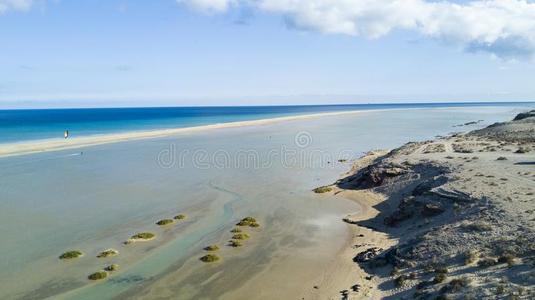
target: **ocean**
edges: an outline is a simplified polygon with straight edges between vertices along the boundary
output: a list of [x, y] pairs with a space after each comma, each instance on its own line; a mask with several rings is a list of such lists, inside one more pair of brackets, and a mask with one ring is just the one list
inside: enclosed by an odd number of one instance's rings
[[418, 103], [416, 104], [365, 104], [343, 105], [256, 106], [220, 107], [161, 107], [129, 108], [98, 108], [76, 109], [35, 109], [13, 110], [0, 110], [0, 143], [7, 143], [34, 140], [57, 138], [62, 138], [65, 130], [68, 130], [71, 137], [134, 131], [180, 128], [229, 122], [254, 120], [279, 117], [329, 112], [336, 112], [354, 110], [394, 109], [405, 108], [474, 107], [516, 105], [514, 103]]

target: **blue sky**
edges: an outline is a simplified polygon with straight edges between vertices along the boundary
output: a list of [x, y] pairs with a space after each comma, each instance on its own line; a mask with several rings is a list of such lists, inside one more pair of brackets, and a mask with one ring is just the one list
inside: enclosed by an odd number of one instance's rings
[[[446, 25], [432, 23], [423, 29], [414, 27], [405, 20], [392, 24], [399, 16], [386, 15], [372, 22], [362, 16], [361, 11], [342, 15], [319, 15], [306, 7], [288, 7], [283, 0], [261, 0], [261, 4], [241, 3], [236, 0], [133, 1], [115, 0], [52, 1], [0, 0], [0, 107], [197, 105], [315, 104], [319, 103], [487, 101], [535, 100], [535, 72], [530, 33], [509, 32], [507, 18], [520, 19], [513, 14], [503, 14], [502, 36], [492, 41], [493, 24], [467, 37]], [[320, 2], [320, 14], [338, 4], [341, 0], [308, 0]], [[528, 29], [535, 29], [529, 21], [520, 24]], [[438, 12], [440, 17], [449, 18], [449, 14]], [[18, 2], [25, 4], [20, 7], [12, 5]], [[468, 5], [461, 1], [455, 1], [460, 5]]]

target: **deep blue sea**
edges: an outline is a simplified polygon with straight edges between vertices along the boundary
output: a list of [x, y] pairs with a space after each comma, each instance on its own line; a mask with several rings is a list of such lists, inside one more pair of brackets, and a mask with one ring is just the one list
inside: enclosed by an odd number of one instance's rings
[[0, 110], [0, 143], [6, 143], [31, 140], [54, 138], [62, 138], [65, 130], [69, 130], [71, 137], [141, 130], [149, 130], [171, 128], [179, 128], [211, 124], [262, 119], [277, 117], [326, 112], [336, 112], [340, 111], [407, 108], [496, 106], [510, 105], [515, 103], [481, 103], [429, 103], [407, 104], [371, 104], [337, 105], [289, 106], [252, 106], [230, 107], [172, 107], [150, 108], [99, 108], [77, 109], [35, 109], [13, 110]]

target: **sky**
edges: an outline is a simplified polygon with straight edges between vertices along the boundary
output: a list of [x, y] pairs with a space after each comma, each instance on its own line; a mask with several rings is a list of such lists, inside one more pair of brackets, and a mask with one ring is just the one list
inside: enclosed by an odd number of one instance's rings
[[293, 104], [492, 101], [535, 101], [535, 2], [520, 0], [433, 1], [425, 0], [90, 0], [0, 0], [0, 108], [55, 107], [235, 105], [270, 105]]

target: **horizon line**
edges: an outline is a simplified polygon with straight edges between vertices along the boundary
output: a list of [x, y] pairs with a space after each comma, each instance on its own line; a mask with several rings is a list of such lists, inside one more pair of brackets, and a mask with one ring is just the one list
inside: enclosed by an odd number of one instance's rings
[[422, 102], [417, 101], [411, 102], [376, 102], [354, 103], [332, 103], [310, 104], [278, 104], [228, 105], [181, 105], [161, 105], [149, 106], [145, 105], [111, 106], [87, 106], [75, 107], [71, 106], [61, 107], [32, 107], [10, 108], [4, 108], [0, 107], [0, 111], [25, 110], [58, 110], [109, 109], [125, 109], [134, 108], [141, 109], [176, 108], [221, 108], [244, 107], [255, 107], [259, 108], [268, 107], [311, 107], [334, 106], [355, 106], [376, 105], [380, 106], [393, 105], [445, 105], [468, 104], [476, 105], [495, 104], [516, 104], [535, 103], [535, 100], [496, 101], [490, 101], [466, 100], [468, 101]]

